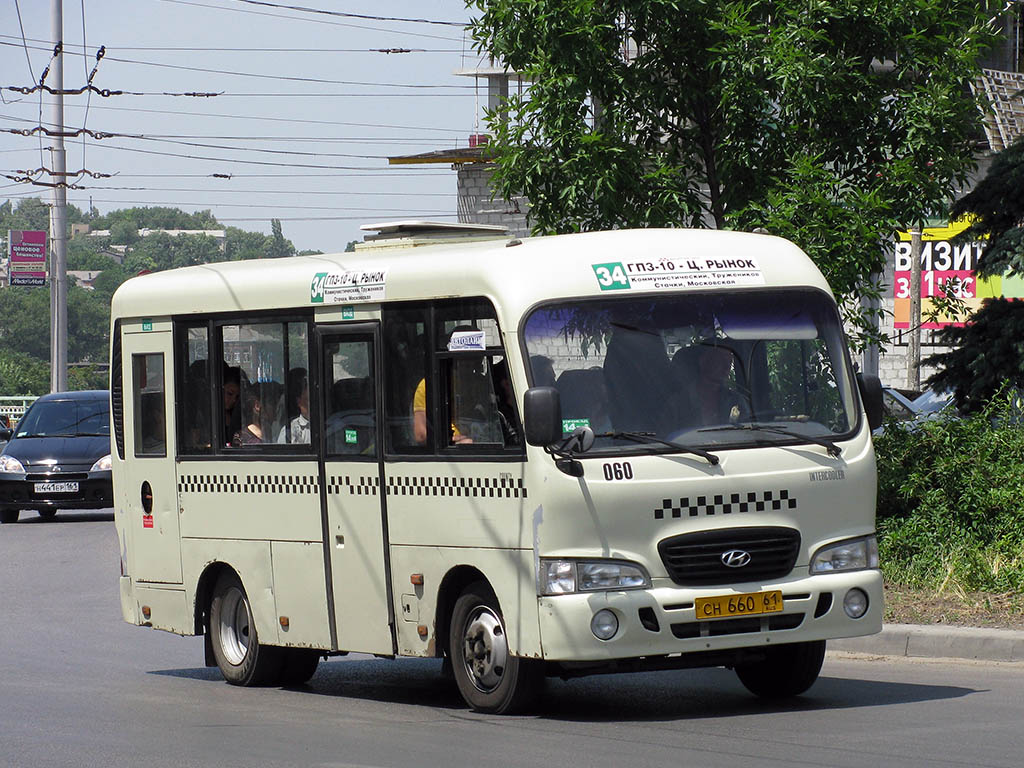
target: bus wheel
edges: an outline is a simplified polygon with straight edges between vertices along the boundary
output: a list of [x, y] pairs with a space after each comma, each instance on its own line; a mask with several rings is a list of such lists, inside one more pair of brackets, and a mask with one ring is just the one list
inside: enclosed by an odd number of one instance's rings
[[17, 522], [20, 515], [20, 510], [16, 509], [0, 509], [0, 523], [8, 524]]
[[240, 580], [234, 572], [226, 571], [217, 579], [210, 605], [209, 617], [212, 646], [216, 662], [226, 681], [235, 685], [250, 686], [276, 683], [280, 675], [282, 659], [279, 648], [259, 644], [259, 640], [249, 601]]
[[826, 643], [822, 641], [788, 644], [767, 648], [768, 655], [763, 661], [751, 664], [737, 666], [735, 670], [740, 680], [748, 690], [758, 696], [766, 698], [782, 698], [800, 695], [810, 688], [817, 678], [823, 663]]
[[502, 615], [493, 591], [484, 582], [477, 582], [466, 588], [454, 605], [449, 634], [449, 654], [455, 679], [462, 697], [477, 712], [503, 714], [521, 711], [531, 706], [540, 693], [543, 682], [543, 669], [539, 661], [517, 657], [510, 654]]
[[280, 674], [280, 683], [284, 686], [297, 686], [305, 684], [314, 676], [319, 664], [321, 655], [320, 651], [300, 648], [283, 649], [284, 656]]

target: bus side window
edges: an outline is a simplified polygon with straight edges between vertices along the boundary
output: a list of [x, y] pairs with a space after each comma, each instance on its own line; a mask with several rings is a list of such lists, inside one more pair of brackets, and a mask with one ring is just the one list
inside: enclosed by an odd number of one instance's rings
[[166, 456], [166, 432], [164, 398], [164, 365], [163, 354], [137, 354], [132, 356], [133, 382], [134, 451], [136, 456]]
[[208, 329], [205, 325], [183, 328], [179, 340], [180, 346], [177, 356], [181, 368], [178, 380], [180, 384], [177, 406], [179, 429], [178, 439], [181, 452], [185, 454], [205, 454], [210, 452], [212, 443], [210, 413], [210, 382], [208, 370], [209, 344]]
[[427, 315], [425, 305], [412, 308], [386, 308], [383, 312], [383, 348], [385, 367], [385, 411], [387, 415], [385, 434], [388, 451], [392, 453], [422, 453], [428, 444], [430, 430], [429, 405]]

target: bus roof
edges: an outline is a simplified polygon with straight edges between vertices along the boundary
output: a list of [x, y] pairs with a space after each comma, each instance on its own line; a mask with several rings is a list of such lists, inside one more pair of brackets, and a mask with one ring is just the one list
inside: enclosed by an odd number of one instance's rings
[[768, 235], [715, 230], [647, 229], [584, 233], [520, 239], [501, 238], [414, 247], [381, 247], [353, 252], [207, 264], [147, 274], [129, 280], [118, 289], [112, 303], [112, 317], [150, 317], [218, 312], [239, 312], [283, 308], [302, 308], [461, 296], [488, 296], [498, 300], [499, 312], [520, 312], [541, 301], [558, 298], [767, 286], [810, 286], [830, 292], [827, 282], [807, 256], [790, 241]]

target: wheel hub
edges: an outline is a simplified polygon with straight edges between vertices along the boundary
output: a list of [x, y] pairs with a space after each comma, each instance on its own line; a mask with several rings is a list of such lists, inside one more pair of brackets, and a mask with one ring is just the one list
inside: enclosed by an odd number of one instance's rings
[[463, 638], [464, 660], [466, 669], [475, 687], [484, 692], [493, 691], [502, 680], [508, 656], [508, 646], [500, 619], [490, 608], [480, 607], [473, 612], [466, 626]]

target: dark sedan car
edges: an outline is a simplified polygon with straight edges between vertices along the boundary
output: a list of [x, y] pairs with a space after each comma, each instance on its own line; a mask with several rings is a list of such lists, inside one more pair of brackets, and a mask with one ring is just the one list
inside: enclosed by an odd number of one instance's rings
[[36, 510], [44, 518], [53, 517], [59, 509], [93, 509], [113, 506], [111, 485], [109, 393], [105, 390], [46, 394], [35, 401], [15, 427], [12, 437], [0, 454], [0, 523], [17, 522], [21, 510]]

